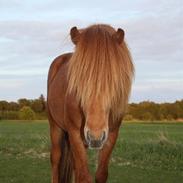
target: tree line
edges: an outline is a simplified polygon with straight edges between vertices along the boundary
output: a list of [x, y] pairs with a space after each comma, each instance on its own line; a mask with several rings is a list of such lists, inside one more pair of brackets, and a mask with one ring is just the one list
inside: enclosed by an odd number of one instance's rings
[[[174, 120], [183, 120], [183, 100], [178, 100], [180, 101], [176, 101], [173, 103], [157, 103], [149, 101], [146, 101], [138, 103], [133, 103], [129, 104], [127, 112], [125, 116], [125, 120], [130, 121], [140, 120], [145, 121], [160, 121], [165, 120], [169, 121]], [[16, 102], [8, 102], [4, 100], [0, 101], [0, 120], [6, 120], [4, 119], [12, 120], [16, 119], [17, 120], [22, 120], [47, 119], [46, 105], [46, 101], [44, 96], [41, 94], [39, 98], [35, 99], [28, 99], [24, 98], [20, 99]]]
[[161, 121], [165, 120], [169, 121], [174, 120], [179, 120], [183, 121], [183, 100], [178, 100], [180, 101], [176, 101], [173, 103], [157, 103], [149, 101], [146, 101], [138, 103], [133, 103], [129, 104], [127, 113], [125, 117], [126, 120], [134, 120], [153, 121]]
[[36, 119], [40, 120], [43, 119], [47, 119], [46, 108], [46, 102], [45, 97], [41, 94], [39, 98], [35, 99], [30, 99], [22, 98], [20, 99], [16, 102], [8, 102], [4, 100], [0, 101], [0, 119], [5, 120], [5, 119], [12, 120], [19, 120], [17, 119], [24, 120], [32, 120]]

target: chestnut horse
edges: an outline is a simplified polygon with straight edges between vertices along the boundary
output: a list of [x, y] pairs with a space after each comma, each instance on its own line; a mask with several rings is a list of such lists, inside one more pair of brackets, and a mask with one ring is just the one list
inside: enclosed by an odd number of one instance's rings
[[56, 58], [51, 65], [48, 77], [48, 114], [50, 126], [51, 145], [52, 183], [70, 183], [74, 174], [75, 183], [92, 183], [92, 178], [90, 174], [87, 162], [87, 148], [99, 148], [98, 167], [96, 172], [95, 181], [98, 183], [104, 183], [107, 181], [109, 160], [118, 135], [120, 125], [125, 112], [129, 97], [134, 70], [132, 60], [128, 49], [124, 39], [124, 31], [120, 27], [117, 31], [109, 25], [98, 24], [90, 26], [85, 29], [78, 30], [76, 27], [73, 27], [70, 32], [72, 42], [75, 44], [75, 52], [64, 54]]

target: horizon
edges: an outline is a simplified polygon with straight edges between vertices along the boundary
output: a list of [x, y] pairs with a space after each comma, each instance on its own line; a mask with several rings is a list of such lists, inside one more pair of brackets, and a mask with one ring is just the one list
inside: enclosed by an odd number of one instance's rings
[[82, 0], [75, 2], [70, 1], [46, 0], [33, 1], [29, 2], [15, 0], [10, 3], [5, 1], [0, 2], [0, 54], [1, 52], [0, 61], [0, 100], [12, 101], [16, 101], [21, 98], [29, 98], [34, 99], [39, 97], [42, 92], [46, 98], [46, 85], [48, 69], [51, 63], [55, 57], [66, 52], [73, 51], [74, 47], [69, 36], [70, 28], [76, 26], [79, 28], [84, 28], [91, 24], [98, 23], [104, 23], [109, 24], [116, 29], [120, 27], [125, 30], [125, 39], [130, 49], [134, 61], [135, 69], [135, 79], [133, 83], [131, 97], [129, 103], [138, 103], [144, 101], [150, 101], [158, 103], [173, 102], [183, 99], [183, 40], [183, 23], [181, 14], [183, 13], [183, 3], [179, 0], [172, 1], [170, 0], [164, 1], [162, 0], [158, 1], [158, 7], [156, 1], [151, 0], [147, 2], [146, 0], [125, 1], [119, 1], [115, 3], [111, 0], [107, 2], [103, 0], [99, 2], [95, 0], [91, 2], [87, 2]]
[[[183, 101], [183, 97], [182, 99], [180, 99], [173, 101], [168, 102], [166, 101], [162, 102], [158, 102], [149, 100], [137, 101], [138, 102], [129, 101], [128, 104], [134, 104], [132, 103], [136, 104], [139, 104], [145, 102], [147, 102], [152, 103], [150, 102], [157, 104], [171, 103], [170, 104], [177, 102], [178, 101]], [[47, 97], [45, 95], [41, 94], [37, 97], [33, 98], [20, 98], [16, 100], [1, 100], [0, 98], [0, 102], [3, 101], [7, 101], [8, 103], [13, 102], [19, 103], [18, 102], [18, 100], [23, 99], [30, 100], [34, 100], [39, 99], [40, 96], [43, 95], [45, 99], [45, 101], [47, 101]]]

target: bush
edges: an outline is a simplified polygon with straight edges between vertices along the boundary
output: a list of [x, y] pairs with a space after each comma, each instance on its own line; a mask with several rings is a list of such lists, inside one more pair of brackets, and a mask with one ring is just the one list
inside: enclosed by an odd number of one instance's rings
[[162, 114], [160, 114], [160, 119], [162, 122], [165, 118], [166, 117]]
[[42, 112], [40, 113], [36, 113], [36, 120], [46, 120], [47, 118], [47, 113], [46, 112]]
[[0, 111], [0, 120], [4, 119], [5, 120], [15, 120], [19, 119], [18, 111]]
[[173, 120], [173, 116], [170, 114], [169, 113], [166, 117], [166, 119], [170, 121]]
[[133, 116], [129, 114], [127, 114], [126, 116], [125, 114], [124, 120], [127, 121], [132, 121], [133, 120]]
[[153, 117], [151, 113], [149, 112], [145, 112], [142, 116], [142, 120], [152, 121], [153, 119]]
[[19, 112], [19, 118], [23, 120], [34, 120], [36, 115], [35, 116], [35, 112], [28, 106], [25, 106], [21, 108]]

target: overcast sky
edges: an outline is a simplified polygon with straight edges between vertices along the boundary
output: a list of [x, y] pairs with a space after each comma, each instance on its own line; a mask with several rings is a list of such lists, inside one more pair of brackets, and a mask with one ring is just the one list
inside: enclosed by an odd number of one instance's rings
[[115, 0], [94, 0], [90, 1], [82, 0], [30, 0], [0, 0], [0, 100], [16, 100], [20, 98], [37, 98], [42, 93], [46, 96], [46, 83], [49, 66], [55, 57], [65, 52], [73, 51], [73, 45], [70, 40], [69, 33], [71, 27], [76, 26], [82, 28], [94, 23], [106, 23], [111, 25], [116, 28], [120, 27], [124, 29], [126, 33], [126, 40], [131, 51], [136, 69], [136, 75], [132, 89], [131, 102], [138, 102], [144, 100], [149, 100], [159, 102], [172, 102], [178, 99], [183, 99], [183, 0]]

